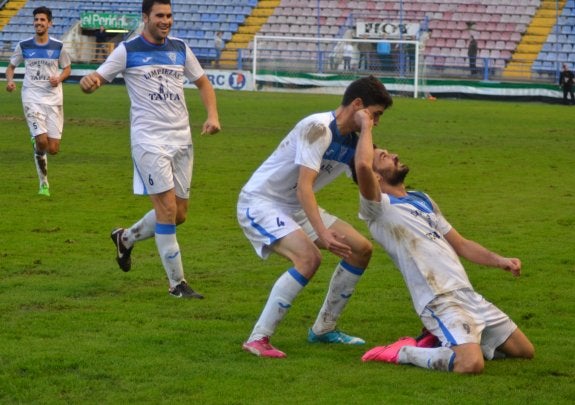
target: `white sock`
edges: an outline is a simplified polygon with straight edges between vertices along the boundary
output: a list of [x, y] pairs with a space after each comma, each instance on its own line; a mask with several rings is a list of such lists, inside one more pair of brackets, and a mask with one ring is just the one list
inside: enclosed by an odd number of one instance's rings
[[299, 273], [295, 268], [291, 268], [280, 276], [273, 286], [265, 306], [247, 342], [249, 342], [266, 337], [272, 336], [275, 330], [286, 314], [295, 298], [309, 281]]
[[155, 235], [156, 219], [155, 210], [152, 210], [148, 212], [138, 221], [129, 228], [124, 231], [122, 235], [122, 241], [125, 247], [129, 248], [137, 241], [148, 239]]
[[40, 186], [44, 184], [48, 186], [47, 169], [47, 156], [46, 152], [41, 153], [34, 151], [34, 160], [39, 180]]
[[399, 350], [398, 359], [400, 364], [411, 364], [419, 367], [443, 371], [452, 371], [455, 358], [455, 352], [449, 348], [445, 347], [431, 348], [421, 348], [413, 346], [404, 346]]
[[156, 226], [155, 239], [158, 251], [169, 281], [170, 288], [177, 286], [180, 282], [184, 281], [184, 275], [182, 261], [179, 247], [176, 236], [176, 224], [157, 224]]
[[328, 292], [315, 322], [311, 329], [316, 335], [320, 335], [335, 330], [336, 324], [339, 317], [349, 300], [354, 291], [356, 285], [365, 270], [352, 266], [342, 260], [336, 267], [331, 279]]

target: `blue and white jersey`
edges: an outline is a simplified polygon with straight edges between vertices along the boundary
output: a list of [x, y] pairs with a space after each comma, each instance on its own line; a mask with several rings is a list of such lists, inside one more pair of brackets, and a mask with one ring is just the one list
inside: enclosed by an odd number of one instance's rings
[[428, 303], [438, 295], [464, 288], [472, 289], [471, 283], [457, 254], [444, 237], [452, 228], [437, 206], [426, 193], [419, 192], [409, 192], [407, 196], [399, 198], [383, 193], [380, 202], [369, 201], [360, 195], [360, 208], [359, 217], [365, 220], [373, 237], [386, 251], [402, 274], [410, 293], [416, 311], [419, 315]]
[[10, 59], [10, 64], [17, 66], [23, 62], [25, 63], [25, 74], [22, 89], [22, 103], [36, 103], [50, 105], [63, 105], [63, 94], [61, 82], [57, 87], [52, 87], [49, 81], [50, 77], [57, 76], [60, 74], [60, 68], [65, 68], [71, 64], [70, 57], [63, 47], [63, 42], [50, 37], [46, 44], [37, 44], [33, 36], [18, 43], [14, 53]]
[[296, 194], [300, 166], [304, 166], [317, 172], [318, 176], [314, 184], [314, 191], [318, 191], [345, 171], [349, 171], [349, 163], [354, 155], [358, 138], [356, 133], [343, 135], [338, 131], [334, 112], [324, 112], [311, 115], [303, 119], [292, 129], [275, 150], [254, 173], [242, 190], [245, 195], [251, 198], [261, 198], [289, 208], [297, 208], [302, 207]]
[[120, 44], [96, 71], [109, 83], [122, 72], [131, 102], [131, 144], [180, 145], [192, 144], [188, 112], [185, 100], [183, 87], [185, 78], [194, 82], [204, 75], [204, 71], [189, 47], [180, 39], [168, 37], [163, 45], [154, 45], [140, 36]]

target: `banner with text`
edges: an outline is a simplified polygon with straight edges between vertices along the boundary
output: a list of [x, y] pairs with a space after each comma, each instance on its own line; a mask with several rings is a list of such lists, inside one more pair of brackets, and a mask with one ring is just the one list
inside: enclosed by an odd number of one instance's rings
[[364, 22], [360, 21], [356, 23], [356, 37], [396, 39], [408, 39], [417, 37], [420, 27], [419, 23], [406, 23], [400, 24], [396, 22]]
[[[247, 90], [249, 91], [253, 90], [252, 79], [252, 73], [249, 71], [243, 71], [239, 70], [235, 71], [217, 70], [209, 70], [206, 71], [206, 75], [215, 89], [243, 91]], [[195, 87], [193, 83], [191, 83], [186, 80], [183, 87]]]
[[130, 31], [136, 29], [141, 19], [141, 14], [126, 14], [112, 13], [90, 12], [81, 12], [81, 28], [86, 29], [92, 29], [97, 30], [102, 26], [107, 30], [123, 30]]

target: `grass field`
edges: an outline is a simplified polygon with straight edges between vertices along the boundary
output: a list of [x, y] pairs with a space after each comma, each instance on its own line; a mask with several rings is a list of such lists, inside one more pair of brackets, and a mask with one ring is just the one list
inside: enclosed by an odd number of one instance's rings
[[[505, 272], [465, 263], [475, 289], [508, 313], [536, 345], [536, 358], [531, 361], [511, 360], [488, 362], [482, 376], [463, 376], [387, 364], [361, 363], [360, 358], [366, 349], [418, 333], [420, 325], [400, 275], [379, 247], [340, 322], [340, 328], [367, 339], [366, 348], [307, 344], [306, 334], [320, 308], [336, 259], [328, 255], [316, 277], [299, 296], [272, 342], [289, 355], [285, 360], [260, 359], [241, 351], [241, 343], [249, 334], [278, 275], [289, 265], [277, 256], [263, 262], [255, 255], [235, 220], [235, 201], [241, 186], [297, 120], [310, 113], [336, 108], [341, 97], [326, 95], [218, 92], [223, 131], [214, 137], [194, 136], [195, 160], [193, 188], [188, 221], [177, 229], [188, 281], [207, 298], [202, 301], [183, 301], [168, 296], [165, 276], [152, 239], [135, 246], [133, 271], [124, 274], [117, 268], [109, 232], [113, 227], [130, 225], [150, 208], [149, 200], [131, 195], [132, 170], [129, 149], [128, 100], [123, 86], [107, 86], [94, 95], [82, 95], [77, 85], [65, 85], [65, 131], [60, 155], [49, 159], [52, 198], [40, 197], [19, 95], [0, 92], [0, 172], [2, 180], [0, 234], [0, 404], [118, 404], [122, 403], [275, 404], [395, 404], [399, 403], [476, 404], [566, 404], [575, 401], [574, 299], [575, 252], [575, 152], [574, 109], [558, 105], [482, 101], [397, 99], [374, 132], [377, 143], [398, 153], [411, 168], [408, 186], [430, 192], [452, 224], [463, 234], [500, 253], [523, 259], [523, 277], [515, 279]], [[367, 234], [365, 226], [357, 219], [358, 192], [349, 179], [342, 178], [318, 194], [321, 205]], [[196, 93], [190, 89], [188, 96], [195, 135], [205, 115]]]

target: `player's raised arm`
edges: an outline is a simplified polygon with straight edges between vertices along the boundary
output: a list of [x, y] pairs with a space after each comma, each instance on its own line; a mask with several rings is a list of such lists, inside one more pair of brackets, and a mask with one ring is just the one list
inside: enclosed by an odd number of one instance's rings
[[96, 72], [93, 72], [83, 77], [80, 81], [80, 86], [83, 92], [88, 94], [93, 92], [106, 83], [105, 79], [101, 75]]
[[381, 197], [381, 190], [375, 173], [373, 169], [374, 152], [372, 131], [373, 121], [367, 110], [359, 110], [355, 115], [355, 119], [361, 123], [361, 130], [359, 140], [356, 149], [355, 157], [354, 161], [357, 180], [360, 192], [364, 198], [373, 201], [380, 201]]
[[499, 268], [510, 272], [516, 277], [520, 275], [521, 271], [521, 261], [516, 258], [508, 258], [491, 251], [475, 241], [467, 239], [462, 236], [453, 228], [445, 235], [446, 239], [454, 249], [458, 255], [474, 263], [487, 266]]

